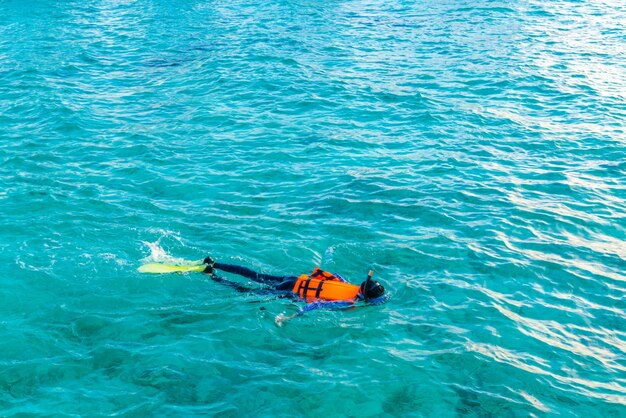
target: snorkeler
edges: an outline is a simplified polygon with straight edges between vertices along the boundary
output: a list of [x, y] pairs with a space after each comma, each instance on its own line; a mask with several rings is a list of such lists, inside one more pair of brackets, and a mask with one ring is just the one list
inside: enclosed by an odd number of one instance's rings
[[316, 267], [311, 274], [303, 274], [299, 276], [277, 276], [259, 273], [245, 267], [215, 262], [211, 257], [206, 257], [203, 262], [206, 266], [204, 273], [211, 275], [213, 280], [230, 286], [241, 292], [247, 292], [251, 290], [239, 284], [214, 275], [215, 270], [236, 274], [250, 279], [259, 283], [270, 285], [272, 290], [276, 292], [283, 292], [289, 295], [298, 296], [311, 305], [309, 310], [321, 307], [320, 303], [335, 303], [335, 306], [345, 306], [346, 301], [351, 304], [359, 300], [369, 301], [375, 303], [381, 300], [385, 292], [384, 287], [378, 282], [372, 279], [372, 270], [366, 280], [359, 285], [349, 283], [339, 275], [324, 271]]
[[[349, 283], [339, 275], [324, 271], [316, 267], [311, 274], [303, 274], [299, 276], [280, 276], [258, 273], [245, 267], [215, 262], [211, 257], [207, 257], [201, 262], [185, 262], [179, 265], [174, 265], [162, 263], [148, 263], [139, 267], [138, 271], [142, 273], [175, 273], [202, 272], [209, 275], [212, 280], [233, 288], [239, 292], [263, 294], [273, 294], [280, 298], [289, 297], [300, 298], [308, 304], [290, 317], [279, 315], [276, 319], [276, 323], [280, 326], [282, 322], [316, 309], [328, 309], [332, 310], [352, 308], [357, 301], [364, 301], [370, 304], [378, 305], [385, 302], [387, 298], [384, 287], [378, 282], [372, 279], [373, 271], [369, 272], [368, 278], [359, 285]], [[269, 286], [263, 289], [253, 289], [214, 274], [216, 270], [236, 274]]]

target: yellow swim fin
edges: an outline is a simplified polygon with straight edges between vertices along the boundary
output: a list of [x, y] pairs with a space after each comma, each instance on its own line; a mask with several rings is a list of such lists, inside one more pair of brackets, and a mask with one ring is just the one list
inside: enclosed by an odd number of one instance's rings
[[200, 265], [175, 265], [159, 263], [148, 263], [139, 267], [137, 270], [142, 273], [152, 273], [156, 274], [175, 273], [200, 272], [204, 270], [206, 266], [204, 264]]

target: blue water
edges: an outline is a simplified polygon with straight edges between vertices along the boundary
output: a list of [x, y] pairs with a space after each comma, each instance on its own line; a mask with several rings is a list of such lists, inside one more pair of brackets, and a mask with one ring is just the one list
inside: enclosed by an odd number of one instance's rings
[[[626, 6], [620, 1], [416, 1], [348, 0], [342, 1], [0, 0], [0, 353], [0, 416], [160, 416], [609, 417], [626, 416]], [[302, 303], [236, 292], [200, 274], [149, 276], [135, 271], [144, 262], [198, 260], [209, 254], [221, 262], [238, 263], [270, 274], [301, 274], [318, 265], [359, 283], [372, 267], [391, 295], [384, 306], [362, 306], [346, 312], [314, 311], [278, 327], [275, 318], [297, 312]]]

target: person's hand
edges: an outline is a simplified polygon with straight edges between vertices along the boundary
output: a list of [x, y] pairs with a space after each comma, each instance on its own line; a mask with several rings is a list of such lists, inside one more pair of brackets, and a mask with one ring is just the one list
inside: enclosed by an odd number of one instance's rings
[[283, 313], [279, 314], [275, 317], [275, 323], [277, 327], [282, 327], [285, 322], [289, 321], [298, 315], [296, 313], [290, 316], [285, 316]]

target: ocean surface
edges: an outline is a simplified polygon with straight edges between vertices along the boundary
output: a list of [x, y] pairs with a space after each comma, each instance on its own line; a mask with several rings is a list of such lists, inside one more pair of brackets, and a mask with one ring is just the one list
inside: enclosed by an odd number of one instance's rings
[[[257, 416], [270, 417], [626, 417], [626, 5], [623, 1], [314, 0], [180, 0], [0, 0], [0, 416], [131, 417]], [[349, 311], [313, 311], [277, 327], [276, 319], [297, 312], [304, 303], [252, 293], [239, 293], [199, 273], [152, 275], [136, 272], [142, 263], [199, 261], [206, 256], [273, 274], [298, 275], [319, 266], [360, 283], [371, 269], [388, 290], [389, 300], [382, 306], [360, 305]], [[249, 280], [225, 275], [241, 284], [261, 288]]]

